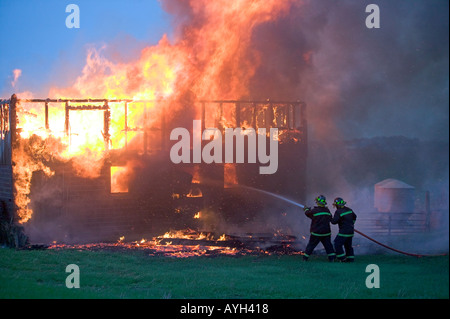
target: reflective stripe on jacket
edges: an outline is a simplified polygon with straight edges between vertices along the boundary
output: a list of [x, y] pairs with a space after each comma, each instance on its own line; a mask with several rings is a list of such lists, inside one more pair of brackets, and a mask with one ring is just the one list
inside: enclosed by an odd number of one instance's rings
[[311, 234], [318, 236], [324, 236], [331, 235], [331, 231], [330, 224], [332, 217], [331, 213], [327, 207], [319, 207], [317, 206], [305, 211], [305, 215], [312, 220], [311, 223], [310, 230]]
[[338, 224], [339, 228], [339, 232], [338, 235], [340, 235], [344, 237], [348, 237], [353, 236], [354, 232], [354, 224], [356, 220], [357, 216], [356, 215], [351, 208], [347, 207], [345, 207], [337, 209], [331, 221], [332, 224]]

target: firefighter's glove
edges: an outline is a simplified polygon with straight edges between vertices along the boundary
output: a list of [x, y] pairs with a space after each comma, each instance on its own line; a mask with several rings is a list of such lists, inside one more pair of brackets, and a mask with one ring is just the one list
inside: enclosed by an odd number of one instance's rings
[[306, 207], [306, 205], [303, 209], [305, 213], [306, 212], [312, 209], [310, 207]]

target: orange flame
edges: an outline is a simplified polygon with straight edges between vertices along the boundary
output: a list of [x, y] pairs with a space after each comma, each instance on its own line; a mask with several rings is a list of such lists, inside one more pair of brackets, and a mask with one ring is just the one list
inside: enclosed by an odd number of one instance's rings
[[[90, 49], [87, 54], [86, 63], [81, 72], [70, 87], [62, 88], [56, 87], [50, 88], [49, 98], [87, 98], [130, 99], [126, 126], [137, 129], [124, 135], [124, 118], [123, 103], [110, 103], [110, 144], [106, 145], [103, 136], [103, 112], [98, 110], [86, 112], [70, 112], [70, 131], [67, 137], [64, 131], [65, 112], [63, 103], [49, 103], [49, 129], [44, 127], [44, 116], [41, 105], [33, 103], [22, 103], [18, 112], [20, 135], [23, 140], [28, 140], [35, 135], [46, 141], [53, 137], [54, 144], [47, 143], [46, 148], [53, 157], [59, 160], [71, 160], [79, 175], [86, 177], [94, 177], [98, 176], [108, 149], [120, 149], [138, 137], [138, 128], [153, 125], [152, 121], [161, 111], [159, 103], [138, 103], [139, 100], [158, 100], [173, 101], [168, 104], [171, 112], [183, 106], [175, 103], [176, 99], [187, 94], [193, 97], [192, 101], [203, 99], [234, 99], [248, 95], [248, 84], [259, 64], [258, 53], [251, 48], [252, 31], [260, 24], [277, 19], [288, 11], [292, 0], [238, 0], [234, 1], [222, 0], [213, 1], [203, 0], [191, 0], [186, 2], [194, 18], [202, 22], [184, 26], [183, 31], [172, 44], [165, 34], [157, 45], [146, 47], [135, 60], [124, 63], [117, 63], [108, 59], [102, 55], [103, 48], [98, 50]], [[15, 199], [20, 211], [21, 222], [25, 222], [31, 218], [32, 211], [29, 206], [29, 196], [32, 173], [41, 169], [50, 176], [52, 171], [40, 160], [33, 160], [19, 152], [15, 156], [16, 187], [20, 196]], [[236, 183], [234, 173], [229, 171], [228, 184]], [[126, 187], [117, 182], [117, 191], [125, 191]], [[113, 171], [113, 177], [120, 173]]]

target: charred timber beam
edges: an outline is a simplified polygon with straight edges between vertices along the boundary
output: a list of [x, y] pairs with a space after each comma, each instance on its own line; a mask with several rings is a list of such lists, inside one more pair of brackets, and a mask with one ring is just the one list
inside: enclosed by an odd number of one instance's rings
[[77, 111], [78, 110], [109, 110], [109, 106], [108, 105], [106, 100], [105, 105], [100, 106], [90, 105], [72, 106], [68, 106], [68, 109], [71, 110]]
[[[68, 102], [77, 103], [101, 103], [108, 102], [112, 103], [131, 102], [152, 102], [149, 100], [143, 100], [121, 99], [19, 99], [20, 102], [41, 103], [47, 102], [50, 103], [64, 103]], [[152, 101], [155, 102], [157, 101]]]
[[[17, 99], [18, 102], [37, 102], [46, 103], [44, 102], [53, 103], [64, 103], [68, 102], [77, 103], [102, 103], [106, 102], [113, 103], [122, 103], [126, 102], [131, 103], [148, 103], [161, 102], [164, 100], [144, 100], [122, 99]], [[245, 103], [252, 104], [250, 103], [262, 104], [266, 104], [269, 102], [267, 100], [263, 101], [264, 100], [199, 100], [200, 103], [221, 103], [228, 104]], [[270, 100], [270, 103], [277, 104], [293, 104], [297, 105], [304, 104], [304, 102], [298, 101]]]
[[18, 100], [17, 101], [17, 97], [14, 93], [10, 98], [9, 115], [10, 126], [11, 142], [12, 147], [13, 149], [16, 144], [17, 138], [17, 118], [16, 107]]
[[202, 122], [201, 121], [202, 125], [201, 127], [203, 133], [205, 129], [206, 115], [206, 107], [205, 102], [201, 102], [201, 118]]
[[45, 129], [48, 130], [49, 130], [49, 115], [48, 102], [45, 102]]
[[64, 133], [66, 137], [69, 136], [69, 129], [70, 125], [69, 122], [69, 109], [70, 111], [69, 105], [69, 101], [65, 102], [65, 118]]
[[109, 150], [110, 136], [109, 130], [110, 124], [110, 116], [111, 114], [107, 102], [105, 102], [104, 109], [105, 109], [104, 114], [104, 130], [103, 134], [105, 146], [105, 150]]

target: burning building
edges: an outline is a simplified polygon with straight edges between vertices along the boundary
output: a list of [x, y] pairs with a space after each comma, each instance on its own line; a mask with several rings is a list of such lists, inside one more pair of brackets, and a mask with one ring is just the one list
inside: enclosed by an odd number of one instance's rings
[[[238, 187], [243, 185], [289, 196], [293, 200], [304, 201], [306, 186], [303, 182], [306, 178], [307, 128], [305, 103], [298, 101], [256, 101], [232, 100], [188, 101], [200, 110], [202, 128], [214, 127], [223, 132], [228, 127], [278, 129], [278, 170], [273, 174], [259, 174], [259, 165], [246, 160], [242, 163], [174, 163], [168, 158], [172, 142], [169, 137], [171, 130], [180, 125], [179, 114], [171, 112], [171, 103], [188, 103], [184, 101], [114, 99], [17, 99], [15, 95], [2, 101], [1, 177], [2, 181], [1, 200], [9, 215], [22, 225], [32, 241], [73, 243], [103, 241], [113, 241], [123, 236], [130, 240], [159, 235], [171, 229], [193, 229], [223, 232], [230, 224], [245, 228], [245, 224], [264, 219], [262, 212], [274, 202], [249, 189]], [[289, 179], [299, 181], [297, 188], [289, 188], [285, 182]], [[268, 230], [266, 226], [252, 229], [256, 233]], [[140, 117], [133, 116], [138, 108]], [[277, 209], [275, 214], [283, 212]]]
[[[273, 231], [277, 215], [264, 215], [265, 211], [285, 213], [281, 204], [250, 190], [256, 188], [288, 196], [294, 200], [304, 201], [306, 185], [307, 127], [305, 103], [289, 95], [255, 92], [251, 83], [262, 63], [262, 49], [254, 46], [255, 29], [265, 24], [276, 21], [288, 14], [293, 2], [272, 0], [251, 3], [244, 1], [231, 5], [226, 1], [168, 1], [164, 5], [176, 18], [181, 15], [172, 40], [165, 34], [157, 44], [143, 48], [138, 55], [127, 61], [111, 61], [102, 54], [102, 49], [88, 49], [85, 65], [67, 87], [51, 86], [46, 98], [36, 98], [31, 94], [19, 93], [1, 101], [1, 182], [0, 196], [6, 213], [24, 228], [32, 241], [47, 242], [85, 242], [115, 240], [124, 236], [130, 240], [161, 234], [171, 229], [191, 228], [222, 232], [225, 227], [252, 224], [252, 232]], [[272, 174], [260, 174], [261, 163], [253, 163], [246, 152], [239, 161], [234, 153], [232, 161], [205, 163], [174, 163], [170, 159], [170, 151], [174, 143], [169, 134], [176, 128], [190, 129], [195, 120], [201, 121], [201, 133], [206, 128], [214, 128], [222, 134], [229, 128], [242, 128], [242, 132], [277, 129], [278, 156], [277, 171]], [[270, 134], [262, 138], [269, 144]], [[249, 135], [241, 140], [248, 145]], [[203, 147], [210, 141], [201, 141]]]

